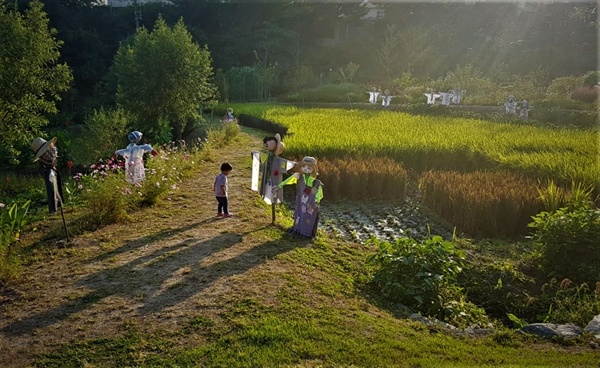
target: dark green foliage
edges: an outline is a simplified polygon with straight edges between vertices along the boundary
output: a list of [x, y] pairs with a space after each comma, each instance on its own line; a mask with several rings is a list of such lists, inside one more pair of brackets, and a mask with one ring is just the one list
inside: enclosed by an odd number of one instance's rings
[[1, 0], [0, 5], [0, 51], [0, 120], [0, 150], [13, 154], [8, 156], [14, 163], [18, 163], [17, 147], [22, 144], [29, 144], [37, 135], [41, 135], [41, 128], [48, 124], [45, 114], [53, 114], [58, 111], [55, 102], [60, 100], [60, 93], [68, 88], [72, 78], [70, 68], [65, 64], [59, 64], [61, 42], [55, 38], [57, 31], [49, 27], [49, 20], [44, 12], [42, 2], [32, 0], [27, 10], [21, 13]]
[[73, 140], [77, 143], [72, 146], [72, 153], [76, 166], [87, 166], [101, 159], [106, 159], [114, 155], [116, 149], [124, 148], [128, 145], [127, 137], [130, 127], [131, 116], [122, 109], [117, 109], [113, 110], [105, 108], [101, 108], [92, 112], [86, 119], [86, 123], [82, 133]]
[[598, 71], [588, 71], [584, 76], [584, 85], [587, 87], [593, 87], [597, 86], [600, 81], [600, 72]]
[[189, 119], [199, 117], [199, 112], [205, 102], [215, 98], [216, 89], [211, 80], [212, 74], [211, 57], [207, 47], [201, 48], [194, 42], [182, 19], [173, 27], [169, 27], [163, 19], [159, 17], [151, 33], [140, 28], [130, 44], [123, 43], [115, 57], [115, 73], [118, 85], [117, 102], [127, 111], [133, 113], [137, 117], [136, 128], [142, 131], [151, 141], [165, 143], [169, 138], [165, 132], [170, 132], [175, 140], [180, 141]]
[[368, 242], [378, 247], [378, 252], [370, 257], [367, 262], [377, 267], [371, 283], [386, 297], [390, 299], [416, 309], [426, 315], [431, 315], [443, 317], [446, 304], [441, 295], [445, 289], [455, 288], [457, 275], [461, 272], [466, 254], [461, 250], [456, 248], [452, 242], [443, 240], [440, 236], [433, 236], [422, 242], [409, 238], [398, 239], [393, 243], [373, 239]]
[[282, 101], [291, 102], [302, 102], [306, 101], [327, 103], [349, 103], [364, 102], [368, 100], [368, 95], [362, 86], [355, 84], [346, 83], [342, 84], [328, 84], [291, 93], [286, 96], [281, 98]]
[[593, 282], [600, 281], [600, 210], [593, 203], [583, 201], [551, 212], [542, 212], [534, 217], [529, 225], [534, 231], [533, 240], [539, 247], [542, 265], [546, 272], [571, 279], [576, 282]]

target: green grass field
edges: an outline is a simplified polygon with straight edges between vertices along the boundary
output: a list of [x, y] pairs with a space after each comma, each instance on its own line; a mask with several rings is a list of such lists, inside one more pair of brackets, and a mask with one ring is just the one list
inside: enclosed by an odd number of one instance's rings
[[397, 112], [331, 109], [305, 109], [267, 105], [246, 105], [233, 105], [236, 112], [260, 117], [280, 124], [288, 128], [290, 133], [285, 139], [287, 156], [298, 157], [306, 155], [329, 159], [353, 156], [367, 157], [374, 156], [387, 156], [402, 162], [405, 167], [420, 171], [430, 169], [447, 169], [463, 171], [486, 169], [508, 169], [522, 172], [535, 178], [552, 179], [565, 184], [575, 181], [598, 188], [600, 168], [598, 132], [540, 127], [461, 118], [420, 116]]

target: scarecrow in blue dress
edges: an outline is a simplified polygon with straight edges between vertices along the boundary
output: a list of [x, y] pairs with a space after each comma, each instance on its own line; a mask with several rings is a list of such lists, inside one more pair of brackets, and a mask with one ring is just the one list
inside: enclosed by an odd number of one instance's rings
[[295, 165], [296, 172], [273, 189], [273, 193], [277, 193], [284, 185], [297, 184], [297, 193], [295, 202], [294, 217], [294, 223], [290, 233], [295, 235], [312, 238], [316, 235], [319, 218], [320, 206], [320, 202], [323, 197], [322, 183], [317, 178], [317, 160], [313, 157], [307, 156]]
[[150, 152], [154, 157], [158, 154], [149, 144], [138, 145], [137, 143], [142, 139], [142, 133], [138, 131], [133, 131], [127, 136], [130, 143], [125, 149], [117, 150], [114, 154], [123, 156], [125, 160], [126, 180], [132, 184], [137, 184], [142, 182], [145, 178], [145, 170], [143, 157], [144, 153]]

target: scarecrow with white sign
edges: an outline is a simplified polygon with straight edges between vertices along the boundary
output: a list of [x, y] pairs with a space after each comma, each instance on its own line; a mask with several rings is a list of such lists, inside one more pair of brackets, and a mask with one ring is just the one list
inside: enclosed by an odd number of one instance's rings
[[142, 139], [142, 133], [138, 131], [133, 131], [127, 136], [130, 143], [125, 149], [117, 150], [114, 154], [123, 156], [125, 160], [126, 179], [129, 183], [136, 184], [142, 182], [145, 178], [145, 170], [143, 157], [144, 153], [149, 152], [155, 157], [157, 153], [149, 144], [137, 145], [137, 143]]
[[278, 156], [284, 151], [285, 147], [279, 134], [263, 138], [264, 147], [267, 151], [267, 155], [261, 165], [261, 154], [257, 151], [252, 151], [253, 162], [252, 167], [251, 189], [259, 193], [265, 202], [271, 205], [272, 209], [272, 223], [275, 223], [275, 204], [283, 201], [283, 193], [280, 192], [273, 196], [273, 188], [277, 186], [282, 181], [284, 172], [286, 172], [294, 166], [294, 162], [284, 159]]
[[322, 182], [316, 178], [318, 174], [317, 167], [317, 160], [313, 157], [307, 156], [295, 165], [296, 172], [278, 185], [273, 190], [274, 195], [282, 190], [279, 189], [286, 185], [297, 183], [297, 194], [295, 202], [294, 217], [294, 224], [290, 232], [295, 235], [307, 237], [315, 237], [319, 220], [320, 202], [323, 197]]

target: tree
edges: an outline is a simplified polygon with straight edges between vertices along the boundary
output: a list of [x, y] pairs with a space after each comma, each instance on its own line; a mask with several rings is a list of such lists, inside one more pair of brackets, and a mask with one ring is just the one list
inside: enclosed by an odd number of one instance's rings
[[65, 64], [58, 64], [62, 42], [55, 38], [57, 30], [49, 28], [47, 15], [43, 10], [43, 4], [36, 0], [32, 1], [22, 15], [15, 7], [0, 0], [0, 58], [0, 129], [0, 146], [12, 157], [13, 163], [18, 163], [16, 147], [29, 144], [35, 136], [41, 135], [41, 128], [49, 123], [44, 115], [57, 113], [56, 101], [60, 101], [60, 93], [67, 90], [72, 79], [70, 68]]
[[180, 141], [188, 120], [200, 118], [200, 110], [204, 102], [215, 98], [216, 88], [211, 80], [213, 73], [210, 53], [207, 47], [201, 48], [194, 43], [181, 18], [172, 29], [167, 25], [163, 18], [159, 17], [151, 33], [142, 28], [138, 29], [131, 43], [121, 45], [116, 55], [114, 64], [117, 83], [117, 103], [130, 112], [137, 116], [137, 129], [142, 130], [144, 134], [156, 140], [168, 139], [166, 132], [172, 131], [173, 137]]
[[385, 36], [384, 42], [381, 48], [377, 52], [377, 61], [382, 68], [383, 72], [383, 77], [387, 80], [391, 79], [398, 63], [400, 33], [396, 30], [396, 26], [392, 24], [393, 25], [388, 25]]

